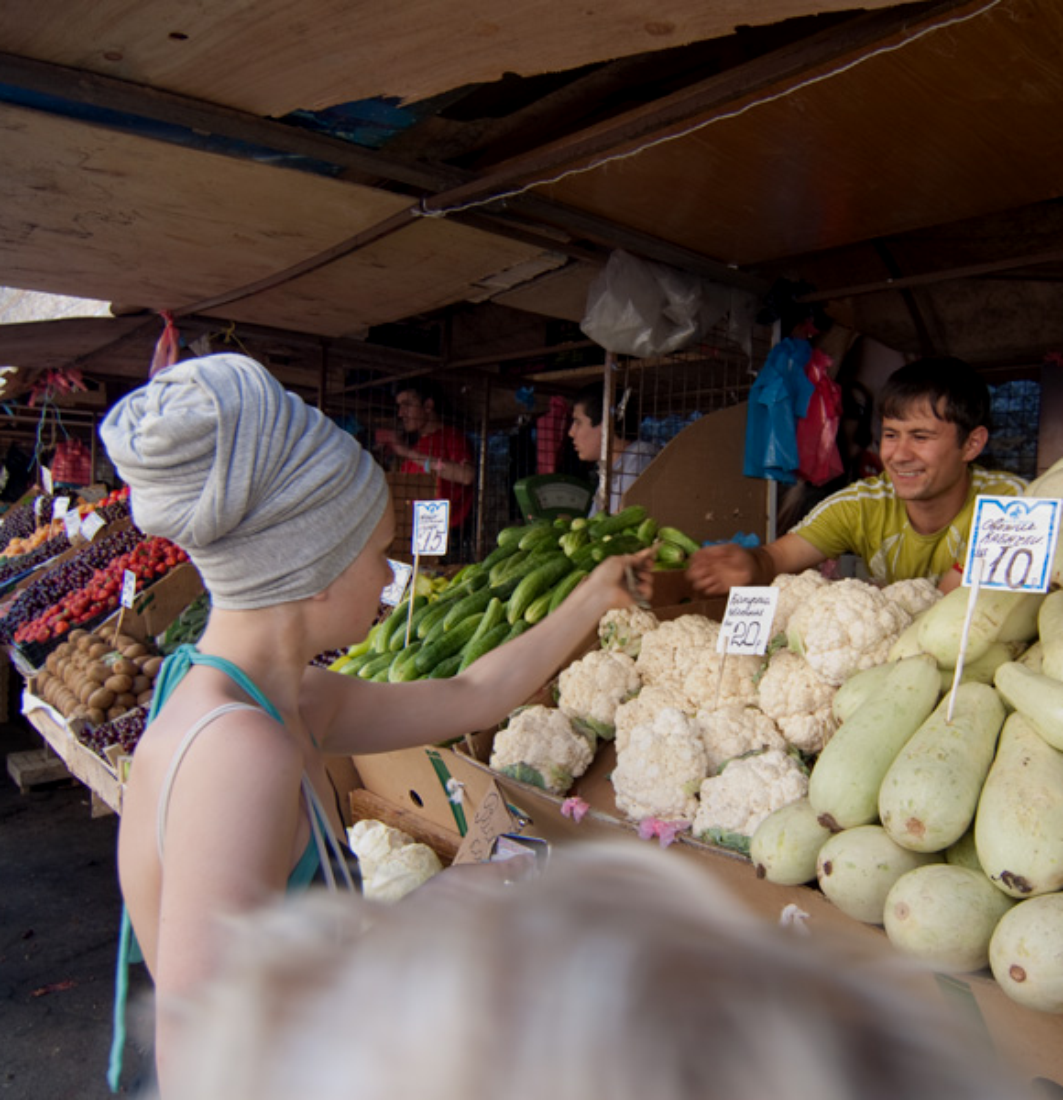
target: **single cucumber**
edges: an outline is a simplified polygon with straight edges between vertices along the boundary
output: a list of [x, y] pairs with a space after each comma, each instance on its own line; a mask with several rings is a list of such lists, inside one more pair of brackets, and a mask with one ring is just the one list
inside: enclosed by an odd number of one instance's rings
[[457, 653], [440, 661], [427, 675], [426, 679], [436, 679], [449, 678], [455, 675], [458, 671], [463, 657], [462, 653]]
[[556, 545], [561, 533], [549, 523], [541, 522], [532, 525], [520, 539], [518, 545], [521, 550], [531, 550], [545, 542]]
[[570, 531], [563, 535], [559, 541], [560, 548], [571, 558], [577, 550], [586, 545], [590, 540], [590, 536], [586, 528]]
[[636, 534], [624, 532], [594, 543], [592, 547], [594, 559], [599, 562], [610, 556], [635, 553], [646, 548], [644, 543], [640, 540]]
[[496, 586], [519, 569], [521, 565], [529, 556], [529, 551], [519, 550], [495, 565], [489, 572], [489, 581], [491, 586]]
[[588, 575], [586, 571], [581, 569], [573, 569], [573, 571], [556, 584], [550, 593], [550, 601], [547, 613], [553, 612], [578, 585], [581, 580]]
[[549, 589], [533, 600], [524, 613], [524, 618], [528, 623], [533, 625], [541, 620], [548, 614], [550, 603], [552, 596], [552, 589]]
[[409, 680], [416, 679], [418, 675], [414, 665], [414, 659], [423, 644], [419, 641], [414, 641], [401, 652], [397, 653], [388, 670], [388, 682], [405, 682]]
[[474, 638], [462, 651], [458, 672], [463, 671], [470, 665], [503, 642], [509, 634], [510, 628], [509, 624], [504, 621], [495, 626], [478, 638]]
[[644, 506], [638, 505], [631, 505], [612, 515], [601, 515], [594, 517], [591, 521], [592, 534], [594, 538], [599, 539], [608, 534], [615, 534], [630, 528], [637, 528], [647, 517], [647, 512]]
[[[382, 623], [381, 627], [374, 640], [374, 649], [379, 653], [383, 654], [389, 650], [392, 636], [397, 631], [404, 630], [407, 616], [411, 601], [407, 599], [398, 604], [389, 617]], [[414, 611], [427, 601], [424, 596], [414, 596], [413, 601]]]
[[528, 530], [530, 525], [525, 525], [521, 524], [503, 528], [496, 537], [496, 542], [499, 547], [513, 543], [518, 543], [523, 536]]
[[510, 596], [507, 606], [507, 617], [510, 624], [524, 617], [525, 611], [538, 596], [555, 584], [573, 568], [572, 562], [564, 553], [558, 552], [525, 576]]
[[647, 545], [653, 542], [657, 535], [659, 528], [659, 523], [652, 517], [648, 516], [637, 528], [635, 532], [639, 539]]
[[684, 565], [688, 556], [685, 550], [676, 543], [661, 540], [659, 544], [655, 555], [655, 565], [669, 568]]
[[416, 629], [417, 637], [423, 641], [431, 632], [433, 628], [444, 620], [449, 610], [453, 605], [456, 599], [447, 599], [442, 597], [431, 605], [424, 616], [418, 621]]
[[469, 616], [478, 612], [483, 612], [494, 597], [489, 587], [480, 590], [462, 599], [452, 606], [443, 620], [444, 630], [450, 630]]
[[494, 566], [516, 552], [519, 548], [519, 544], [516, 540], [508, 543], [499, 545], [486, 556], [481, 564], [485, 570], [489, 572]]
[[518, 637], [529, 629], [531, 624], [522, 618], [513, 623], [507, 635], [504, 640], [504, 643], [508, 643]]
[[386, 673], [395, 655], [389, 651], [382, 654], [375, 654], [371, 660], [363, 664], [357, 669], [356, 674], [360, 679], [372, 679], [381, 672]]
[[[409, 611], [402, 616], [402, 620], [390, 634], [388, 645], [390, 651], [395, 652], [405, 647], [408, 632], [411, 640], [416, 638], [416, 628], [418, 620], [432, 607], [424, 597], [416, 597], [413, 606], [412, 616]], [[417, 601], [422, 601], [419, 605]]]
[[485, 609], [476, 633], [470, 643], [471, 645], [500, 624], [506, 622], [504, 601], [497, 596], [493, 596]]
[[413, 659], [419, 673], [424, 674], [428, 672], [441, 660], [459, 652], [470, 640], [475, 633], [483, 612], [468, 617], [451, 629], [443, 632], [441, 637], [430, 643], [427, 639]]
[[663, 541], [677, 545], [687, 554], [692, 554], [700, 549], [700, 545], [684, 532], [673, 526], [660, 526], [657, 532], [657, 538]]

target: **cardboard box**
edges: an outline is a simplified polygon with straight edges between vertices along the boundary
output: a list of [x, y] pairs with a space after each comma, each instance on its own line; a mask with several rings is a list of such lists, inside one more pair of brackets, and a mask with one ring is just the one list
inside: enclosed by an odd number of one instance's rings
[[164, 632], [167, 628], [204, 590], [202, 578], [194, 566], [188, 561], [175, 567], [149, 587], [135, 597], [132, 608], [111, 616], [100, 629], [104, 635], [115, 629], [121, 615], [121, 632], [144, 641], [153, 640]]
[[659, 523], [680, 528], [697, 542], [729, 540], [738, 532], [754, 533], [764, 542], [768, 531], [768, 481], [745, 477], [742, 472], [745, 444], [746, 402], [704, 415], [689, 425], [669, 443], [624, 494], [622, 504], [642, 504]]

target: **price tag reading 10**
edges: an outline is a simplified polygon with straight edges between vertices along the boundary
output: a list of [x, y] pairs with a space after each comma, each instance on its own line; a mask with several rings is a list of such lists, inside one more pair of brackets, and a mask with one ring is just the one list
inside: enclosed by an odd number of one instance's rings
[[430, 501], [414, 501], [413, 554], [419, 556], [439, 556], [446, 553], [449, 524], [449, 515], [450, 501], [445, 499]]
[[975, 559], [981, 559], [980, 587], [1020, 591], [1043, 592], [1049, 588], [1052, 564], [1059, 533], [1059, 521], [1063, 500], [1056, 498], [977, 496], [965, 566], [963, 584], [970, 587], [976, 572]]
[[769, 587], [733, 587], [730, 591], [726, 610], [717, 643], [717, 652], [753, 655], [759, 655], [764, 653], [772, 636], [772, 627], [779, 594], [779, 588]]

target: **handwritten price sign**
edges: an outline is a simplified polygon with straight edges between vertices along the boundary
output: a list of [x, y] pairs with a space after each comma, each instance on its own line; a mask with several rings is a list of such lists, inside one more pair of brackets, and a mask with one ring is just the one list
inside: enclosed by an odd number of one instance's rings
[[414, 501], [413, 554], [419, 556], [438, 556], [446, 553], [449, 527], [449, 517], [450, 503], [447, 499], [433, 501]]
[[395, 607], [401, 602], [413, 571], [412, 565], [406, 563], [388, 559], [393, 575], [393, 580], [383, 591], [381, 595], [381, 602], [390, 606]]
[[717, 642], [717, 652], [758, 655], [765, 652], [772, 635], [772, 626], [779, 594], [778, 588], [769, 587], [735, 587], [730, 590], [727, 607]]
[[1060, 513], [1063, 501], [1054, 498], [977, 496], [965, 566], [963, 584], [970, 587], [976, 574], [975, 559], [980, 559], [980, 587], [1020, 591], [1043, 592], [1049, 588], [1052, 561], [1058, 539]]

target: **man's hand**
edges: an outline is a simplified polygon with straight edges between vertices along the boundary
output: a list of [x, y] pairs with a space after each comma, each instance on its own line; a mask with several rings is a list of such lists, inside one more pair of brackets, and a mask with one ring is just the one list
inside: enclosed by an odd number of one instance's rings
[[755, 583], [759, 571], [757, 558], [751, 551], [733, 542], [728, 542], [701, 548], [691, 556], [687, 570], [687, 576], [691, 584], [699, 594], [707, 596], [725, 595], [734, 586], [747, 586]]

